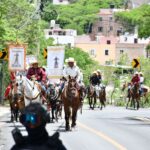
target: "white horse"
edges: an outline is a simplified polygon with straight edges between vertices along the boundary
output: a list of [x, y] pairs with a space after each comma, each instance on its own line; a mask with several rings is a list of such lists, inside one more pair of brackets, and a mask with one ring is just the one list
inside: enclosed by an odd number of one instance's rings
[[26, 106], [31, 103], [33, 102], [37, 102], [42, 103], [41, 96], [40, 97], [41, 93], [41, 89], [40, 86], [36, 81], [32, 81], [27, 78], [23, 76], [21, 77], [22, 76], [17, 76], [16, 81], [17, 84], [18, 82], [18, 94], [19, 92], [24, 95], [24, 99], [25, 105]]

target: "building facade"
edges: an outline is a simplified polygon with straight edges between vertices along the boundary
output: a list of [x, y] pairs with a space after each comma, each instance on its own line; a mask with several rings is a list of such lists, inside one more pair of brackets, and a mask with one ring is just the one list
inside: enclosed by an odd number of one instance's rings
[[49, 29], [45, 29], [44, 31], [46, 39], [51, 38], [55, 39], [54, 40], [54, 43], [53, 44], [67, 45], [73, 47], [75, 42], [75, 36], [77, 36], [77, 32], [76, 30], [68, 29], [61, 29], [58, 24], [54, 24], [53, 27], [52, 27]]
[[[92, 28], [91, 37], [94, 37], [97, 35], [100, 36], [121, 36], [119, 35], [123, 34], [123, 28], [121, 23], [117, 20], [116, 20], [114, 16], [115, 12], [122, 11], [124, 10], [120, 9], [100, 9], [100, 11], [97, 16], [98, 18], [96, 22], [94, 23], [93, 24]], [[92, 39], [95, 40], [94, 38]]]

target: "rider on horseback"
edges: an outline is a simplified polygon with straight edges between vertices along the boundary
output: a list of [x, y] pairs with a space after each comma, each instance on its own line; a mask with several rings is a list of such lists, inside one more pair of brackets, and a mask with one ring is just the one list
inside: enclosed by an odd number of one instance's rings
[[132, 85], [139, 84], [140, 82], [140, 78], [138, 72], [135, 72], [135, 73], [131, 80]]
[[37, 60], [33, 61], [30, 65], [32, 66], [28, 69], [27, 74], [28, 75], [26, 75], [28, 79], [37, 81], [41, 86], [42, 90], [44, 93], [43, 92], [43, 97], [45, 100], [44, 94], [45, 96], [46, 90], [46, 86], [45, 88], [46, 81], [46, 77], [47, 79], [46, 72], [42, 69], [44, 68], [39, 67], [38, 64]]
[[67, 59], [68, 65], [69, 66], [64, 67], [63, 72], [63, 79], [66, 80], [64, 79], [68, 80], [69, 75], [71, 77], [76, 77], [76, 80], [78, 84], [76, 85], [78, 90], [80, 91], [81, 97], [81, 101], [83, 101], [83, 99], [82, 95], [83, 95], [80, 90], [81, 88], [81, 82], [82, 82], [80, 69], [79, 68], [76, 64], [75, 66], [75, 62], [74, 58], [71, 58], [71, 57]]
[[97, 72], [95, 70], [90, 78], [90, 83], [94, 86], [101, 84], [100, 83], [99, 77], [97, 76]]
[[7, 87], [4, 94], [4, 99], [7, 99], [9, 95], [12, 88], [12, 85], [16, 78], [16, 72], [11, 71], [10, 74], [10, 83]]
[[99, 70], [97, 70], [97, 76], [99, 80], [100, 84], [102, 80], [102, 78], [101, 71]]
[[[134, 75], [131, 80], [131, 83], [128, 84], [128, 92], [129, 94], [130, 89], [134, 87], [135, 84], [139, 84], [140, 82], [140, 78], [138, 72], [135, 72]], [[128, 95], [128, 96], [129, 96], [130, 95]]]

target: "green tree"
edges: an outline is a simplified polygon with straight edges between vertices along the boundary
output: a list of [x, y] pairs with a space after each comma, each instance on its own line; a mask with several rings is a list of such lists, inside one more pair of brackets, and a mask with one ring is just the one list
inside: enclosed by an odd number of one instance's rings
[[[57, 24], [58, 22], [62, 28], [69, 28], [76, 29], [78, 32], [78, 34], [82, 34], [87, 32], [87, 28], [86, 30], [85, 28], [95, 21], [100, 8], [109, 8], [109, 5], [113, 3], [116, 7], [119, 7], [123, 5], [122, 0], [83, 0], [77, 0], [77, 1], [69, 5], [61, 5], [57, 6], [50, 4], [44, 8], [43, 19], [46, 19], [44, 20], [49, 21], [53, 19], [57, 20]], [[53, 12], [57, 12], [57, 16], [56, 18], [53, 14]]]
[[78, 48], [72, 48], [66, 47], [65, 52], [65, 58], [73, 57], [76, 60], [77, 64], [83, 73], [84, 79], [84, 81], [86, 85], [89, 84], [89, 76], [91, 75], [91, 71], [92, 72], [98, 68], [99, 68], [98, 64], [99, 63], [95, 61], [90, 58], [89, 54], [85, 52]]
[[134, 9], [130, 11], [127, 10], [127, 11], [116, 13], [116, 16], [122, 23], [129, 32], [131, 31], [135, 31], [133, 29], [133, 27], [137, 26], [138, 28], [138, 33], [140, 38], [146, 38], [150, 36], [150, 30], [149, 26], [150, 22], [150, 5], [142, 5], [141, 7]]

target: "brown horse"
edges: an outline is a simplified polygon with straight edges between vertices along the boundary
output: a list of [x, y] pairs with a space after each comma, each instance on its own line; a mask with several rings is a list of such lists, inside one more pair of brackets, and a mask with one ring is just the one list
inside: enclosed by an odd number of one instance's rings
[[24, 99], [23, 95], [19, 92], [18, 91], [18, 83], [14, 82], [12, 85], [12, 88], [8, 97], [9, 102], [10, 106], [11, 116], [11, 121], [18, 121], [19, 113], [25, 106], [24, 101]]
[[[150, 95], [150, 88], [147, 86], [143, 85], [142, 88], [142, 92], [143, 90], [142, 94], [139, 95], [141, 96], [139, 97], [144, 98], [144, 104], [148, 102], [148, 99]], [[123, 91], [130, 85], [128, 84], [132, 84], [130, 83], [125, 82], [123, 85], [122, 90]], [[128, 95], [127, 96], [129, 99], [128, 101], [130, 102], [131, 101], [131, 104], [134, 103], [130, 100], [131, 99], [131, 95], [128, 89]]]
[[102, 89], [99, 90], [99, 98], [98, 96], [100, 103], [101, 106], [100, 107], [101, 111], [104, 105], [105, 108], [106, 98], [106, 91], [104, 86], [100, 88]]
[[93, 109], [95, 108], [96, 102], [96, 90], [95, 92], [94, 86], [91, 85], [87, 87], [87, 96], [89, 103], [90, 108]]
[[90, 85], [87, 89], [87, 97], [89, 101], [89, 105], [91, 109], [94, 109], [98, 98], [99, 100], [100, 106], [99, 106], [102, 111], [103, 105], [105, 107], [106, 98], [106, 94], [105, 87], [103, 86], [98, 85], [100, 86], [96, 86]]
[[69, 76], [68, 84], [67, 84], [62, 92], [61, 97], [62, 100], [64, 105], [65, 118], [66, 124], [66, 131], [69, 131], [70, 130], [70, 126], [69, 121], [70, 117], [72, 118], [72, 122], [71, 126], [72, 128], [76, 126], [77, 112], [80, 107], [81, 104], [79, 91], [77, 87], [78, 86], [77, 84], [76, 77], [71, 77]]
[[[135, 110], [135, 105], [137, 102], [137, 111], [139, 109], [140, 97], [140, 93], [139, 92], [140, 88], [140, 84], [137, 83], [137, 84], [132, 85], [131, 88], [128, 88], [128, 93], [127, 98], [128, 96], [128, 101], [126, 106], [126, 110], [128, 107], [130, 101], [132, 105], [133, 104]], [[131, 85], [131, 83], [125, 83], [123, 86], [122, 90], [124, 91], [126, 87], [129, 87], [127, 86]]]

